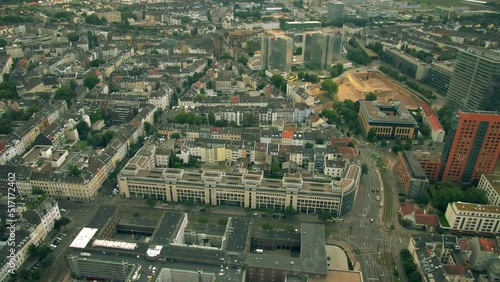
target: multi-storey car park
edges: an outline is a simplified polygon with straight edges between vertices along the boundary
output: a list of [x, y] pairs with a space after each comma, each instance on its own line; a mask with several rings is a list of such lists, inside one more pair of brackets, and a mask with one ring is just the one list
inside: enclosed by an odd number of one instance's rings
[[220, 205], [233, 206], [257, 209], [265, 208], [266, 209], [283, 210], [290, 206], [299, 212], [314, 213], [323, 211], [338, 215], [342, 215], [351, 210], [355, 199], [361, 175], [361, 168], [355, 164], [350, 165], [340, 180], [313, 179], [305, 178], [298, 174], [287, 174], [281, 179], [265, 179], [262, 171], [246, 171], [242, 173], [229, 173], [222, 171], [212, 171], [194, 172], [181, 169], [165, 168], [143, 169], [133, 163], [125, 167], [118, 177], [118, 184], [120, 188], [120, 194], [125, 197], [147, 198], [151, 197], [168, 201], [201, 203], [215, 206]]
[[284, 281], [307, 277], [311, 281], [331, 281], [339, 274], [351, 276], [349, 281], [361, 281], [360, 273], [346, 270], [334, 270], [335, 257], [329, 261], [326, 253], [325, 230], [323, 225], [318, 224], [302, 223], [299, 229], [288, 231], [267, 230], [258, 227], [251, 219], [237, 218], [229, 218], [226, 225], [203, 224], [190, 222], [187, 214], [157, 209], [149, 209], [114, 206], [102, 206], [88, 225], [79, 232], [71, 244], [66, 256], [71, 275], [74, 279], [89, 279], [123, 281]]

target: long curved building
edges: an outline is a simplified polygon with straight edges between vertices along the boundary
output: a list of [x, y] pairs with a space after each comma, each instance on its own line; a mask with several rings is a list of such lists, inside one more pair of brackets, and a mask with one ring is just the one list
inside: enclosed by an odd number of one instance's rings
[[262, 171], [247, 171], [243, 173], [228, 173], [224, 171], [211, 171], [193, 172], [182, 169], [164, 168], [142, 169], [138, 165], [129, 163], [122, 171], [118, 177], [118, 183], [121, 197], [146, 198], [151, 197], [167, 201], [178, 202], [188, 201], [201, 204], [235, 206], [245, 208], [283, 210], [291, 205], [296, 211], [309, 213], [328, 212], [338, 216], [345, 214], [352, 209], [358, 188], [361, 175], [361, 168], [355, 164], [351, 164], [347, 169], [343, 177], [339, 180], [314, 179], [304, 178], [299, 174], [287, 174], [281, 179], [272, 179], [264, 178]]

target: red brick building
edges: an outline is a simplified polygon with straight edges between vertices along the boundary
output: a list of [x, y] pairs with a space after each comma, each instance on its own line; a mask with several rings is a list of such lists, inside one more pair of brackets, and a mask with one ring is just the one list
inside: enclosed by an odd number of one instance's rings
[[468, 185], [479, 180], [481, 174], [492, 174], [500, 153], [500, 113], [490, 112], [466, 112], [458, 111], [458, 120], [452, 125], [449, 133], [446, 137], [442, 158], [443, 168], [440, 179], [444, 182], [450, 182], [464, 184]]
[[427, 193], [429, 182], [425, 174], [415, 156], [413, 152], [409, 151], [404, 151], [398, 154], [398, 160], [396, 164], [396, 168], [399, 180], [408, 198], [416, 198]]
[[415, 152], [415, 155], [417, 160], [420, 164], [424, 172], [429, 180], [436, 181], [439, 179], [439, 175], [442, 168], [441, 155], [431, 154], [427, 152]]

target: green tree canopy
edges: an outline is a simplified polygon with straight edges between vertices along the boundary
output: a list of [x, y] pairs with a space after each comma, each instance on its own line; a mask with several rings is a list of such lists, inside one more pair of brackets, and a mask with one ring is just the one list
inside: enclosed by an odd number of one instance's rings
[[61, 227], [64, 227], [70, 223], [71, 223], [71, 219], [67, 217], [61, 217], [61, 218], [55, 221], [54, 225], [54, 229], [59, 230], [60, 230]]
[[84, 121], [80, 121], [80, 122], [76, 124], [75, 128], [76, 128], [79, 134], [80, 139], [85, 140], [89, 134], [91, 130], [87, 123]]
[[433, 206], [440, 211], [444, 213], [446, 210], [449, 203], [460, 201], [477, 204], [488, 204], [487, 196], [484, 190], [480, 190], [476, 188], [471, 187], [465, 190], [460, 187], [454, 186], [448, 183], [445, 183], [436, 185], [436, 190], [431, 201]]
[[375, 130], [372, 128], [368, 131], [367, 136], [367, 140], [371, 142], [376, 142], [377, 138]]
[[327, 96], [332, 97], [338, 92], [338, 86], [334, 81], [330, 79], [326, 79], [321, 82], [321, 89]]
[[55, 99], [65, 100], [69, 107], [71, 105], [73, 101], [76, 97], [74, 91], [70, 89], [72, 88], [67, 87], [64, 87], [57, 89], [55, 93], [54, 98]]
[[67, 34], [67, 37], [70, 42], [75, 42], [79, 41], [80, 37], [79, 34], [70, 32], [70, 33]]
[[373, 101], [377, 100], [377, 95], [375, 93], [371, 92], [367, 93], [365, 96], [365, 100], [369, 101]]
[[90, 90], [92, 90], [100, 81], [96, 74], [92, 73], [87, 73], [84, 78], [84, 80], [83, 82], [85, 87], [86, 87]]

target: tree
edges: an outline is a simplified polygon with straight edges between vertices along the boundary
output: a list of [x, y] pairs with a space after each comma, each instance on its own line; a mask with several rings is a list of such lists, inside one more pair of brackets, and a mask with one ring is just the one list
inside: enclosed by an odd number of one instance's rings
[[436, 186], [436, 190], [434, 194], [433, 192], [432, 204], [436, 209], [444, 213], [447, 209], [448, 203], [461, 201], [470, 203], [479, 204], [487, 204], [488, 202], [486, 194], [484, 190], [480, 190], [476, 188], [469, 188], [465, 190], [461, 189], [460, 187], [456, 187], [451, 184], [447, 183], [443, 183]]
[[69, 88], [73, 91], [77, 88], [78, 84], [77, 84], [76, 80], [72, 79], [73, 80], [70, 80], [69, 84]]
[[401, 261], [402, 260], [407, 260], [412, 259], [412, 256], [409, 250], [407, 249], [402, 249], [400, 252]]
[[355, 143], [353, 141], [349, 141], [347, 145], [349, 147], [355, 148], [353, 147], [355, 147]]
[[279, 74], [274, 74], [271, 78], [271, 82], [275, 87], [279, 88], [284, 84], [286, 84], [286, 80]]
[[176, 92], [178, 91], [174, 92], [170, 98], [170, 107], [173, 107], [178, 105], [178, 96]]
[[279, 162], [278, 158], [273, 158], [272, 163], [270, 169], [270, 175], [273, 177], [278, 177], [281, 171], [279, 164]]
[[299, 80], [303, 80], [304, 78], [305, 73], [303, 72], [299, 72], [297, 75], [297, 76]]
[[319, 136], [316, 140], [316, 144], [321, 145], [325, 144], [324, 143], [324, 139], [320, 137]]
[[53, 265], [54, 260], [53, 256], [48, 256], [46, 257], [40, 261], [40, 267], [43, 268], [48, 268]]
[[7, 45], [7, 41], [5, 39], [1, 38], [0, 39], [0, 47], [5, 47]]
[[76, 124], [75, 128], [76, 128], [79, 134], [80, 139], [85, 140], [89, 134], [91, 129], [85, 121], [80, 121], [80, 122]]
[[311, 143], [307, 142], [304, 146], [306, 148], [313, 148], [314, 145]]
[[65, 100], [69, 107], [72, 103], [73, 99], [75, 99], [75, 95], [73, 91], [68, 87], [64, 87], [57, 89], [54, 96], [54, 99]]
[[372, 128], [368, 131], [367, 136], [367, 140], [371, 142], [376, 142], [377, 138], [375, 130]]
[[285, 209], [284, 214], [284, 215], [288, 217], [289, 218], [295, 215], [296, 213], [297, 215], [297, 211], [292, 207], [294, 206], [290, 205]]
[[334, 80], [328, 79], [321, 82], [321, 90], [328, 96], [333, 98], [334, 95], [337, 94], [338, 90], [338, 85], [333, 81]]
[[421, 282], [422, 280], [420, 273], [417, 271], [415, 271], [411, 273], [408, 276], [408, 281], [411, 282]]
[[84, 80], [83, 82], [85, 87], [86, 87], [90, 90], [92, 90], [100, 81], [100, 79], [93, 73], [87, 73], [84, 78]]
[[87, 24], [96, 25], [102, 25], [107, 23], [106, 19], [104, 17], [100, 18], [95, 14], [92, 14], [85, 17], [85, 21]]
[[405, 260], [403, 261], [402, 262], [402, 266], [405, 272], [405, 273], [410, 274], [416, 271], [417, 269], [416, 264], [412, 261], [414, 260]]
[[32, 244], [30, 244], [28, 248], [28, 254], [31, 256], [37, 256], [38, 254], [38, 247], [36, 245]]
[[405, 142], [404, 149], [405, 150], [411, 150], [413, 143], [413, 139], [411, 138], [407, 138]]
[[72, 163], [68, 165], [68, 174], [71, 176], [76, 177], [80, 177], [81, 175], [81, 171], [75, 163]]
[[61, 217], [61, 218], [55, 221], [54, 225], [54, 229], [58, 230], [59, 231], [61, 227], [67, 228], [65, 226], [71, 223], [71, 219], [67, 217]]
[[170, 136], [171, 139], [181, 139], [181, 135], [178, 133], [172, 133]]
[[75, 42], [79, 41], [80, 36], [78, 35], [80, 34], [74, 33], [69, 33], [68, 32], [67, 37], [70, 42]]
[[389, 142], [386, 142], [388, 141], [384, 139], [386, 138], [382, 139], [382, 141], [380, 141], [380, 146], [383, 147], [387, 147], [387, 144], [389, 144]]
[[322, 221], [326, 221], [332, 219], [332, 217], [333, 217], [331, 213], [324, 211], [322, 211], [318, 213], [318, 218]]
[[151, 135], [152, 131], [151, 133], [152, 129], [152, 125], [148, 122], [144, 122], [144, 130], [147, 135]]
[[171, 151], [169, 156], [168, 165], [169, 168], [174, 168], [175, 166], [176, 160], [177, 158], [175, 154], [174, 155], [174, 151]]
[[146, 204], [151, 207], [155, 206], [157, 202], [157, 200], [153, 198], [149, 197], [151, 198], [146, 199]]
[[239, 56], [237, 61], [244, 65], [246, 65], [248, 61], [248, 60], [245, 56], [241, 55]]
[[262, 225], [262, 228], [267, 230], [271, 230], [273, 228], [271, 224], [267, 223], [266, 223]]
[[214, 125], [215, 121], [215, 115], [211, 110], [208, 114], [208, 122], [210, 125]]
[[377, 100], [377, 95], [375, 93], [371, 92], [369, 92], [369, 93], [365, 95], [365, 100], [369, 101], [373, 101]]
[[310, 74], [309, 73], [305, 73], [304, 75], [304, 79], [305, 81], [309, 81], [310, 78]]
[[226, 59], [233, 59], [233, 57], [227, 52], [223, 52], [220, 57], [221, 60]]
[[366, 163], [362, 163], [361, 167], [362, 171], [362, 174], [368, 174], [368, 169], [369, 171], [368, 165]]

